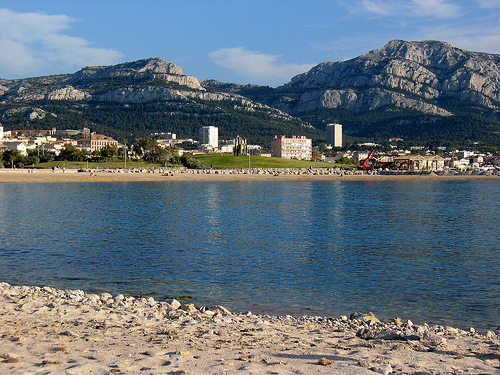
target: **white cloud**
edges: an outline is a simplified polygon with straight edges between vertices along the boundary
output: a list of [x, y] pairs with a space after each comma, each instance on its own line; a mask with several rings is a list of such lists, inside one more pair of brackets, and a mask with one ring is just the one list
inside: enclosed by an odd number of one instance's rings
[[99, 48], [93, 48], [90, 43], [84, 39], [70, 36], [64, 33], [76, 19], [63, 15], [48, 15], [40, 13], [18, 13], [5, 9], [0, 9], [0, 75], [7, 75], [24, 76], [42, 74], [49, 68], [55, 70], [50, 74], [76, 70], [87, 65], [105, 65], [117, 62], [123, 56], [120, 52], [115, 50]]
[[497, 0], [475, 0], [479, 3], [480, 7], [489, 9], [496, 8], [500, 8], [500, 2]]
[[280, 84], [288, 81], [293, 76], [309, 70], [314, 64], [288, 64], [280, 61], [280, 55], [276, 55], [266, 54], [255, 51], [251, 51], [241, 47], [235, 48], [226, 48], [215, 51], [208, 55], [218, 66], [230, 69], [243, 76], [248, 78]]
[[366, 12], [380, 16], [392, 16], [421, 17], [444, 18], [453, 18], [459, 16], [461, 8], [458, 6], [451, 3], [447, 0], [413, 0], [407, 1], [385, 0], [365, 0], [355, 4], [351, 11], [357, 13], [360, 11]]

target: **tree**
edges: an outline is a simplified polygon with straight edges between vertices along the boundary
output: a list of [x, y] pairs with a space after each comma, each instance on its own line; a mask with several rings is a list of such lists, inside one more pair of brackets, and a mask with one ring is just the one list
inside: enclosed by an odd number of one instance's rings
[[5, 167], [11, 167], [16, 166], [20, 163], [21, 163], [23, 158], [19, 151], [15, 150], [7, 149], [2, 154], [3, 163]]
[[56, 160], [80, 161], [83, 161], [84, 157], [82, 151], [77, 149], [75, 146], [70, 143], [67, 143], [60, 153], [59, 156], [57, 156]]

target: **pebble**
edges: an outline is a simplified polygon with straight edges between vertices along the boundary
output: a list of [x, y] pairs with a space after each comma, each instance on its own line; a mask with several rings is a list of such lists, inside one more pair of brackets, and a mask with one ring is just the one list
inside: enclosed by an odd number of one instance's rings
[[3, 361], [6, 363], [19, 363], [22, 361], [18, 358], [12, 357], [10, 357]]
[[[285, 351], [303, 348], [318, 358], [322, 355], [327, 355], [316, 362], [322, 366], [348, 366], [344, 360], [333, 361], [327, 358], [351, 358], [359, 366], [381, 374], [389, 374], [394, 370], [390, 364], [378, 364], [374, 353], [381, 353], [379, 348], [384, 348], [384, 356], [390, 356], [392, 350], [408, 349], [415, 353], [422, 353], [438, 345], [451, 347], [455, 342], [449, 340], [462, 337], [475, 342], [481, 340], [493, 350], [497, 350], [498, 335], [491, 330], [479, 336], [474, 328], [464, 331], [452, 327], [419, 325], [396, 318], [387, 323], [381, 322], [371, 314], [366, 314], [350, 319], [345, 315], [338, 318], [311, 316], [296, 317], [289, 315], [278, 317], [247, 312], [238, 314], [219, 306], [208, 308], [198, 308], [193, 304], [184, 305], [173, 299], [168, 302], [156, 302], [152, 297], [136, 299], [119, 295], [113, 297], [108, 292], [100, 295], [88, 294], [78, 290], [61, 291], [47, 287], [10, 287], [0, 282], [0, 296], [12, 302], [10, 306], [23, 307], [22, 315], [39, 308], [48, 313], [47, 307], [54, 309], [51, 313], [62, 317], [48, 334], [46, 341], [40, 340], [40, 348], [49, 346], [51, 352], [66, 353], [71, 349], [71, 356], [81, 362], [92, 361], [92, 366], [74, 362], [62, 361], [68, 367], [62, 371], [69, 375], [86, 373], [99, 374], [110, 374], [110, 368], [99, 368], [100, 363], [115, 363], [115, 372], [137, 371], [141, 368], [150, 369], [184, 360], [194, 358], [189, 351], [178, 347], [192, 348], [197, 354], [200, 344], [195, 337], [199, 337], [212, 347], [229, 348], [236, 345], [240, 354], [231, 357], [247, 363], [239, 365], [247, 369], [261, 364], [261, 357], [247, 351], [260, 348], [264, 339], [279, 341]], [[141, 346], [136, 342], [130, 342], [125, 353], [113, 353], [113, 347], [99, 355], [96, 348], [124, 329], [145, 338], [145, 345]], [[31, 332], [11, 329], [4, 338], [13, 347], [24, 349], [25, 344], [16, 344], [13, 340], [22, 341], [21, 333], [26, 342], [32, 343]], [[23, 363], [17, 368], [26, 367], [31, 359], [11, 348], [16, 353], [0, 355], [4, 363]], [[98, 343], [88, 343], [85, 355], [68, 344], [77, 337]], [[321, 335], [326, 333], [344, 337], [345, 343], [332, 337], [323, 341], [306, 335]], [[61, 359], [59, 355], [53, 360], [42, 358], [37, 362], [45, 365], [58, 364]], [[464, 363], [476, 358], [467, 354], [467, 360], [455, 361], [464, 358], [455, 354], [454, 363]], [[396, 367], [396, 372], [416, 374], [403, 365]], [[324, 351], [330, 340], [336, 349]], [[235, 343], [234, 334], [241, 335], [241, 342]], [[485, 366], [497, 366], [497, 359], [490, 364], [484, 361]], [[287, 336], [291, 332], [300, 332], [297, 337]], [[44, 326], [37, 326], [36, 331], [45, 332]], [[289, 364], [288, 360], [270, 364]], [[67, 319], [76, 313], [78, 318]], [[401, 340], [398, 344], [388, 341]], [[187, 334], [193, 335], [186, 341]], [[165, 349], [172, 352], [167, 355]]]
[[388, 364], [382, 364], [382, 365], [374, 367], [371, 368], [371, 370], [377, 373], [384, 374], [382, 375], [387, 375], [393, 372], [392, 366]]
[[323, 357], [322, 359], [321, 357], [318, 363], [323, 366], [328, 366], [333, 364], [333, 361], [325, 358]]

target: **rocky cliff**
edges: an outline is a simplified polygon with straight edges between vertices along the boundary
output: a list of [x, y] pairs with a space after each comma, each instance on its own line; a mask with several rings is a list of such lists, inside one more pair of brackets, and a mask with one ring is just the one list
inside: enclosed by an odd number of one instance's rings
[[462, 101], [471, 101], [494, 111], [499, 110], [500, 92], [500, 55], [467, 51], [459, 49], [448, 43], [435, 41], [410, 42], [399, 40], [392, 40], [383, 47], [353, 59], [341, 62], [325, 62], [313, 67], [310, 71], [293, 77], [289, 83], [275, 90], [281, 97], [273, 103], [277, 107], [290, 113], [297, 114], [324, 108], [343, 109], [357, 113], [361, 113], [381, 109], [402, 108], [414, 110], [426, 114], [442, 116], [450, 116], [454, 113], [440, 105], [440, 99], [451, 98]]
[[182, 68], [160, 58], [151, 58], [110, 66], [98, 66], [86, 67], [73, 74], [68, 74], [12, 80], [0, 80], [0, 121], [8, 128], [21, 127], [50, 128], [76, 128], [86, 126], [116, 137], [134, 136], [138, 137], [166, 131], [174, 132], [181, 136], [197, 139], [199, 127], [207, 124], [220, 126], [220, 136], [230, 138], [242, 133], [255, 134], [255, 142], [264, 143], [274, 135], [273, 128], [280, 129], [277, 133], [288, 133], [290, 127], [297, 129], [294, 133], [306, 132], [318, 138], [321, 133], [305, 122], [277, 109], [238, 94], [214, 90], [207, 91], [195, 77], [183, 74]]

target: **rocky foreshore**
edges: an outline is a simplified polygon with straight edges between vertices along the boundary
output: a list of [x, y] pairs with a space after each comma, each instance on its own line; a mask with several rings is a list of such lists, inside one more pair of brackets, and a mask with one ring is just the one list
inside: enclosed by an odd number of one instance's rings
[[390, 172], [351, 170], [346, 170], [339, 168], [264, 168], [204, 169], [189, 169], [182, 167], [126, 168], [58, 169], [53, 170], [35, 169], [0, 169], [0, 183], [49, 182], [92, 182], [99, 181], [103, 182], [116, 181], [213, 181], [284, 180], [304, 181], [313, 180], [331, 181], [336, 180], [453, 180], [500, 180], [500, 176], [489, 173], [423, 172]]
[[373, 314], [354, 314], [350, 317], [292, 316], [274, 316], [232, 312], [221, 306], [205, 307], [187, 303], [183, 304], [174, 299], [165, 301], [104, 293], [100, 295], [86, 293], [80, 290], [59, 290], [49, 287], [15, 286], [0, 282], [0, 373], [5, 374], [225, 374], [415, 374], [500, 374], [500, 331], [476, 332], [473, 328], [466, 330], [441, 326], [418, 325], [397, 318], [381, 323]]

